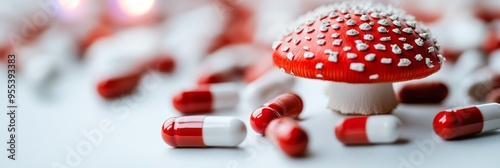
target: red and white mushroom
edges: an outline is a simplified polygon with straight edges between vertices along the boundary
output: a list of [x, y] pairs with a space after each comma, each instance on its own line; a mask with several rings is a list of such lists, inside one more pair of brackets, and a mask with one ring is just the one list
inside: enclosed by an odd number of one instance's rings
[[392, 82], [396, 82], [422, 78], [430, 75], [439, 70], [445, 59], [440, 53], [440, 47], [426, 27], [414, 20], [413, 16], [405, 14], [404, 11], [389, 6], [368, 4], [342, 3], [337, 3], [320, 7], [299, 18], [285, 34], [272, 45], [274, 50], [273, 57], [274, 63], [285, 73], [300, 77], [330, 81], [328, 88], [330, 100], [327, 107], [343, 114], [369, 115], [389, 113], [396, 107], [398, 103], [393, 90]]

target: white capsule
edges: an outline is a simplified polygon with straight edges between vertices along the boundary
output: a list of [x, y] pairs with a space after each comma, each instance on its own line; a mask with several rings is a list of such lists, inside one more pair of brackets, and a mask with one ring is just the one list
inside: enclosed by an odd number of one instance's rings
[[257, 107], [261, 105], [270, 99], [288, 91], [293, 87], [295, 83], [295, 79], [293, 76], [285, 74], [274, 68], [251, 83], [247, 85], [243, 91], [242, 97], [243, 101], [247, 103], [251, 107]]
[[[379, 115], [377, 116], [370, 116], [356, 117], [346, 118], [337, 124], [335, 128], [335, 132], [337, 139], [343, 143], [348, 145], [367, 144], [387, 143], [391, 143], [395, 142], [398, 138], [400, 133], [399, 128], [401, 125], [401, 121], [397, 117], [390, 115]], [[363, 126], [354, 126], [356, 125], [365, 125]]]

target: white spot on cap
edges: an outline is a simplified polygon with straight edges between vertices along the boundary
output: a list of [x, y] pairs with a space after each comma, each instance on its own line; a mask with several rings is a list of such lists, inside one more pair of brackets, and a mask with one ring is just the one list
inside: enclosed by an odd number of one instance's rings
[[434, 67], [433, 62], [429, 59], [431, 58], [425, 58], [426, 64], [429, 68], [433, 68]]
[[402, 31], [408, 34], [412, 34], [413, 30], [412, 29], [407, 27], [407, 28], [402, 29]]
[[318, 70], [323, 68], [323, 63], [317, 63], [315, 66], [316, 70], [317, 68]]
[[322, 32], [325, 32], [329, 29], [325, 26], [320, 26], [319, 30]]
[[351, 63], [350, 65], [350, 69], [354, 71], [361, 72], [365, 71], [364, 70], [364, 65], [365, 67], [364, 63]]
[[347, 19], [351, 18], [349, 14], [344, 15], [345, 18]]
[[356, 46], [357, 50], [362, 51], [366, 50], [370, 47], [366, 44], [364, 43], [357, 43]]
[[409, 50], [413, 49], [413, 46], [407, 43], [404, 43], [403, 46], [404, 50]]
[[324, 40], [317, 40], [317, 44], [321, 46], [322, 46], [327, 42]]
[[326, 27], [330, 26], [331, 22], [330, 24], [330, 21], [326, 20], [322, 20], [321, 25], [321, 26], [325, 26]]
[[294, 56], [295, 55], [291, 52], [288, 52], [286, 55], [286, 56], [289, 60], [293, 60]]
[[393, 23], [395, 26], [400, 27], [402, 26], [401, 22], [398, 20], [394, 20]]
[[411, 61], [409, 59], [405, 58], [401, 58], [398, 64], [398, 67], [405, 67], [410, 65], [411, 63]]
[[339, 15], [335, 12], [330, 12], [332, 13], [329, 13], [328, 17], [332, 18], [332, 19], [338, 16]]
[[339, 17], [335, 20], [338, 22], [343, 22], [344, 21], [343, 17]]
[[428, 52], [431, 53], [435, 51], [434, 47], [432, 46], [430, 47], [428, 47]]
[[372, 28], [368, 23], [364, 23], [362, 24], [358, 27], [362, 30], [363, 30], [367, 31], [372, 29]]
[[391, 64], [392, 63], [392, 59], [390, 58], [382, 58], [381, 61], [382, 64]]
[[388, 30], [384, 27], [379, 27], [377, 28], [378, 32], [383, 33], [388, 33]]
[[338, 33], [334, 33], [330, 36], [333, 38], [338, 38], [339, 36], [339, 34]]
[[377, 56], [373, 53], [369, 53], [371, 54], [367, 54], [365, 57], [365, 60], [368, 61], [373, 61], [375, 58]]
[[301, 40], [299, 39], [294, 39], [294, 43], [295, 45], [299, 44]]
[[392, 52], [395, 54], [401, 54], [402, 52], [401, 48], [399, 47], [395, 44], [393, 44], [392, 46], [391, 44]]
[[317, 35], [318, 40], [319, 39], [321, 39], [325, 38], [325, 35], [320, 33], [320, 34]]
[[400, 30], [397, 28], [395, 28], [391, 30], [393, 31], [393, 32], [397, 34], [401, 34]]
[[351, 29], [349, 30], [345, 33], [349, 36], [355, 36], [359, 34], [359, 32], [354, 29]]
[[323, 75], [321, 74], [317, 74], [316, 77], [319, 78], [323, 78]]
[[375, 12], [372, 12], [370, 15], [371, 17], [376, 19], [379, 18], [379, 14]]
[[303, 29], [302, 27], [296, 27], [295, 29], [295, 33], [299, 34], [300, 33], [304, 30]]
[[280, 71], [285, 72], [286, 72], [284, 68], [280, 68]]
[[428, 34], [430, 33], [420, 33], [419, 36], [425, 39], [428, 39], [430, 35]]
[[305, 51], [309, 51], [310, 49], [310, 47], [308, 46], [303, 46], [303, 48]]
[[415, 58], [417, 61], [421, 61], [423, 58], [421, 54], [417, 54], [415, 57]]
[[360, 20], [364, 21], [368, 21], [369, 19], [369, 17], [367, 15], [363, 14], [362, 16], [361, 14]]
[[340, 25], [338, 24], [333, 24], [332, 27], [332, 29], [339, 29], [340, 27]]
[[329, 49], [328, 49], [323, 52], [327, 54], [328, 54], [328, 61], [331, 62], [337, 62], [338, 60], [338, 52], [335, 51], [335, 52]]
[[380, 41], [391, 41], [391, 37], [382, 37], [381, 36]]
[[372, 74], [374, 75], [370, 75], [369, 78], [369, 79], [374, 80], [379, 78], [379, 75], [377, 74]]
[[308, 36], [303, 37], [308, 41], [310, 41], [312, 38]]
[[275, 50], [283, 43], [280, 41], [274, 41], [272, 45], [272, 49]]
[[373, 35], [369, 34], [365, 34], [364, 37], [365, 40], [372, 41], [374, 39]]
[[331, 43], [336, 46], [340, 46], [342, 42], [342, 40], [340, 39], [336, 39]]
[[412, 20], [408, 20], [407, 22], [406, 20], [406, 24], [411, 27], [414, 28], [416, 27], [416, 21]]
[[310, 27], [309, 26], [306, 30], [307, 34], [308, 33], [314, 32], [315, 29]]
[[310, 52], [304, 52], [303, 56], [305, 57], [303, 58], [310, 59], [308, 58], [313, 58], [314, 57], [314, 53]]
[[442, 54], [438, 54], [437, 56], [439, 60], [439, 63], [442, 63], [446, 61], [446, 59]]
[[306, 21], [306, 25], [310, 26], [316, 21], [313, 19], [309, 19]]
[[357, 25], [356, 24], [356, 22], [354, 20], [350, 19], [347, 21], [346, 20], [346, 25], [351, 26]]
[[285, 52], [289, 51], [289, 47], [285, 46], [282, 46], [281, 49], [281, 51]]
[[389, 17], [392, 21], [393, 20], [396, 21], [399, 17], [397, 15], [393, 14]]
[[350, 51], [351, 49], [351, 47], [349, 46], [345, 46], [343, 49], [343, 51]]
[[405, 42], [406, 40], [406, 38], [405, 37], [401, 37], [397, 39], [400, 39], [398, 40]]
[[380, 19], [377, 23], [384, 26], [390, 26], [389, 21], [386, 19]]
[[417, 46], [423, 46], [424, 43], [422, 39], [420, 38], [416, 39], [415, 38], [415, 42]]
[[284, 40], [287, 42], [290, 42], [293, 38], [292, 37], [288, 37]]
[[382, 44], [378, 43], [379, 44], [375, 44], [374, 46], [376, 50], [386, 50], [386, 46]]
[[347, 53], [347, 58], [352, 59], [357, 58], [357, 54], [353, 53]]

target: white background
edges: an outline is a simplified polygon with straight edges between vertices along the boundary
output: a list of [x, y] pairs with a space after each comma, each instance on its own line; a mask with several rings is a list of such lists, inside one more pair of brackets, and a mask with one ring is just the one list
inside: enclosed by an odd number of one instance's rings
[[[74, 166], [84, 168], [113, 167], [127, 168], [148, 167], [156, 168], [175, 167], [332, 167], [486, 167], [499, 167], [500, 131], [458, 140], [444, 141], [438, 138], [432, 130], [432, 121], [435, 114], [441, 110], [448, 108], [443, 105], [430, 106], [426, 105], [400, 105], [393, 113], [403, 121], [401, 141], [396, 144], [361, 146], [344, 146], [334, 136], [334, 126], [343, 116], [325, 109], [327, 100], [323, 93], [324, 81], [300, 79], [294, 89], [301, 95], [305, 102], [305, 108], [300, 117], [304, 120], [299, 123], [306, 129], [310, 139], [308, 157], [296, 159], [288, 157], [266, 139], [254, 133], [248, 124], [249, 116], [253, 109], [247, 108], [241, 103], [239, 108], [216, 112], [212, 115], [224, 115], [237, 116], [247, 124], [248, 135], [245, 141], [237, 148], [174, 149], [163, 142], [160, 132], [162, 124], [167, 118], [180, 115], [171, 105], [172, 95], [180, 89], [190, 87], [194, 80], [194, 68], [196, 64], [183, 59], [174, 74], [165, 76], [156, 74], [151, 74], [144, 78], [139, 94], [112, 101], [103, 101], [95, 92], [92, 77], [82, 65], [75, 63], [72, 69], [65, 70], [48, 86], [33, 86], [25, 82], [22, 77], [18, 79], [19, 105], [18, 118], [18, 137], [16, 161], [7, 160], [6, 144], [7, 134], [6, 130], [7, 120], [4, 111], [6, 104], [6, 82], [1, 82], [1, 97], [0, 134], [1, 138], [0, 167], [5, 168], [35, 167], [40, 168], [56, 167], [56, 162], [67, 167]], [[88, 155], [82, 156], [81, 160], [74, 165], [68, 165], [67, 158], [70, 150], [76, 150], [79, 144], [89, 142], [82, 132], [98, 129], [100, 121], [109, 121], [113, 123], [113, 132], [103, 134], [102, 142], [92, 146]], [[6, 79], [6, 70], [2, 68], [0, 79]]]

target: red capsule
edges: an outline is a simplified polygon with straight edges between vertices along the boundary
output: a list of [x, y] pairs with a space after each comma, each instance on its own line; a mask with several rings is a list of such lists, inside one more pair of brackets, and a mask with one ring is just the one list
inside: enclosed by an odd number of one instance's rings
[[113, 28], [111, 26], [104, 24], [100, 24], [102, 25], [98, 25], [89, 32], [84, 38], [81, 42], [80, 47], [80, 55], [84, 55], [86, 51], [92, 44], [100, 39], [107, 37], [113, 34], [114, 32]]
[[273, 120], [266, 129], [267, 134], [267, 138], [268, 138], [276, 145], [286, 154], [290, 156], [295, 157], [303, 156], [306, 151], [308, 143], [308, 135], [300, 126], [295, 120], [289, 117], [284, 117]]
[[98, 82], [97, 87], [97, 91], [101, 97], [105, 98], [106, 99], [110, 99], [117, 98], [124, 95], [132, 93], [135, 90], [139, 83], [142, 76], [142, 72], [136, 72], [138, 73], [134, 73], [123, 76], [116, 77]]
[[383, 143], [392, 143], [396, 141], [400, 135], [398, 130], [402, 122], [397, 117], [390, 115], [377, 115], [375, 116], [367, 116], [346, 118], [336, 124], [335, 129], [335, 134], [337, 139], [341, 142], [347, 145], [372, 144]]
[[164, 55], [160, 55], [155, 57], [154, 57], [149, 64], [154, 70], [163, 73], [169, 73], [173, 71], [175, 67], [175, 61], [172, 57]]
[[455, 109], [451, 109], [442, 111], [437, 114], [434, 119], [433, 124], [434, 132], [442, 138], [447, 140], [452, 139], [458, 137], [476, 134], [490, 131], [500, 129], [500, 104], [496, 103], [490, 103], [488, 104], [484, 104]]
[[253, 111], [250, 117], [250, 124], [253, 129], [258, 133], [263, 135], [266, 128], [271, 121], [282, 116], [286, 116], [297, 119], [303, 109], [303, 102], [301, 98], [297, 94], [293, 93], [286, 93], [281, 95], [280, 95], [264, 104], [263, 106]]
[[402, 103], [413, 104], [432, 104], [441, 103], [447, 97], [448, 93], [448, 87], [444, 83], [440, 82], [422, 82], [418, 83], [412, 83], [404, 85], [397, 93], [398, 100]]
[[239, 100], [239, 91], [238, 87], [234, 84], [228, 83], [223, 84], [201, 85], [194, 89], [190, 90], [186, 90], [181, 92], [177, 94], [173, 97], [173, 106], [180, 112], [186, 115], [211, 112], [218, 109], [222, 109], [227, 108], [234, 107], [238, 104]]

